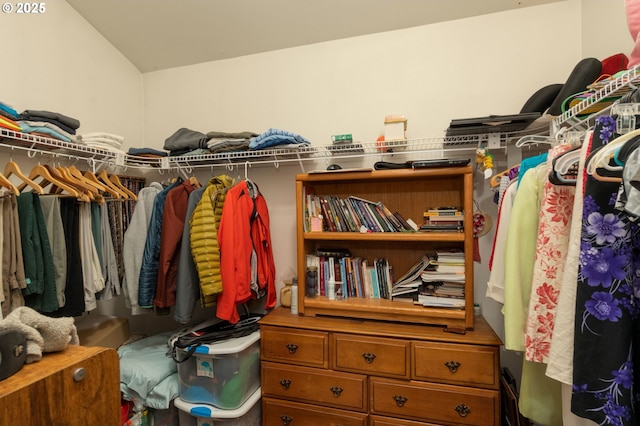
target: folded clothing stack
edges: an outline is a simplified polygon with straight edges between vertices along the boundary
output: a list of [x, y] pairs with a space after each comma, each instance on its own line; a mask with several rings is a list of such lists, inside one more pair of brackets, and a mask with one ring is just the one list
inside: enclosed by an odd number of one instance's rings
[[84, 144], [90, 147], [100, 149], [117, 152], [125, 153], [121, 148], [122, 144], [124, 141], [124, 137], [114, 134], [103, 132], [94, 132], [92, 133], [88, 133], [81, 135], [81, 139]]
[[20, 131], [20, 128], [16, 121], [18, 118], [18, 113], [10, 105], [0, 101], [0, 127], [6, 128], [10, 130]]
[[25, 110], [16, 117], [16, 121], [20, 128], [20, 132], [59, 140], [66, 142], [80, 143], [76, 134], [80, 124], [79, 120], [57, 112], [42, 110]]
[[278, 145], [301, 144], [311, 145], [310, 141], [298, 134], [289, 131], [272, 128], [267, 131], [251, 139], [249, 146], [249, 149], [254, 150], [264, 149]]

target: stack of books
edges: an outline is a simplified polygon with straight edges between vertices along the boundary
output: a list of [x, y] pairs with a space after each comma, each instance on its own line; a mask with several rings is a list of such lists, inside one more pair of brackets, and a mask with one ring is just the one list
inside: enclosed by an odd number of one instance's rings
[[424, 212], [424, 223], [419, 230], [426, 231], [431, 231], [440, 232], [449, 231], [462, 232], [464, 228], [464, 215], [462, 211], [454, 207], [438, 207], [440, 208], [429, 209]]
[[419, 261], [404, 275], [393, 284], [392, 291], [392, 299], [398, 301], [404, 301], [428, 307], [463, 308], [465, 304], [465, 271], [464, 252], [458, 248], [446, 249], [442, 248], [431, 254], [427, 254]]
[[431, 283], [426, 283], [420, 288], [417, 299], [414, 303], [424, 306], [435, 307], [446, 307], [457, 308], [465, 306], [464, 282], [433, 282]]

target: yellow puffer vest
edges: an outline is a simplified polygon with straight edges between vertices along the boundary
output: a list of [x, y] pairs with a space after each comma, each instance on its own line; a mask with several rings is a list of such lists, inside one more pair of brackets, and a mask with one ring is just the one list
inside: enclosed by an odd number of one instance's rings
[[202, 307], [210, 307], [214, 305], [217, 299], [217, 295], [222, 292], [222, 283], [220, 265], [220, 256], [217, 232], [227, 191], [233, 185], [234, 181], [230, 176], [220, 175], [209, 179], [200, 201], [196, 206], [190, 219], [190, 240], [192, 256], [199, 276], [201, 295], [200, 299]]

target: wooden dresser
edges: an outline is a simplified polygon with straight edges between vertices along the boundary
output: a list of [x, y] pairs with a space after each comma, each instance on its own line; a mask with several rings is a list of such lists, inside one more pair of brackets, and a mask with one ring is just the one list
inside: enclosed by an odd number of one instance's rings
[[474, 330], [459, 334], [444, 331], [443, 327], [369, 320], [332, 317], [309, 317], [292, 315], [288, 309], [279, 307], [261, 319], [261, 380], [264, 425], [314, 425], [318, 424], [348, 426], [459, 425], [500, 426], [499, 354], [500, 340], [482, 317], [476, 317]]
[[62, 352], [44, 354], [40, 361], [24, 365], [19, 372], [0, 382], [0, 425], [35, 425], [62, 425], [66, 426], [87, 425], [116, 426], [120, 424], [119, 356], [115, 350], [97, 347], [81, 347], [72, 345]]

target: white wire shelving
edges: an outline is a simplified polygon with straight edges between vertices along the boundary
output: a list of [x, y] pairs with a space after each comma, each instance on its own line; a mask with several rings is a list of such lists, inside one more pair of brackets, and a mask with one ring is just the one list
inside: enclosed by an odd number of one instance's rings
[[356, 142], [349, 144], [321, 145], [301, 145], [295, 148], [275, 147], [266, 149], [215, 153], [190, 154], [158, 158], [130, 155], [122, 151], [103, 149], [0, 128], [0, 151], [22, 151], [32, 158], [37, 154], [60, 159], [87, 161], [93, 170], [108, 167], [132, 168], [150, 170], [174, 170], [191, 172], [193, 168], [216, 167], [236, 168], [239, 164], [252, 165], [278, 165], [282, 163], [298, 163], [304, 171], [304, 163], [325, 159], [353, 159], [371, 157], [383, 159], [391, 156], [424, 154], [431, 158], [438, 157], [456, 156], [474, 152], [479, 146], [486, 146], [492, 149], [503, 149], [524, 136], [532, 134], [554, 136], [561, 130], [583, 130], [588, 127], [593, 118], [608, 111], [611, 107], [602, 108], [590, 114], [585, 113], [598, 103], [614, 96], [618, 96], [640, 84], [640, 64], [622, 74], [552, 121], [550, 125], [521, 132], [475, 134], [463, 136], [453, 136], [380, 142]]
[[35, 135], [0, 128], [0, 149], [4, 151], [23, 151], [32, 159], [38, 154], [62, 160], [87, 161], [94, 170], [112, 166], [126, 168], [153, 170], [175, 170], [191, 172], [193, 168], [218, 167], [236, 167], [243, 164], [254, 165], [278, 165], [282, 163], [298, 163], [304, 171], [304, 163], [325, 159], [351, 159], [371, 157], [385, 158], [390, 156], [407, 155], [414, 157], [418, 154], [427, 155], [431, 158], [436, 157], [454, 156], [475, 151], [478, 146], [490, 144], [502, 148], [517, 135], [492, 133], [462, 136], [365, 143], [361, 142], [324, 146], [302, 145], [292, 148], [288, 146], [284, 148], [273, 147], [269, 149], [162, 157], [158, 158], [130, 155], [121, 151], [112, 151]]
[[551, 124], [551, 133], [554, 135], [563, 128], [567, 128], [570, 130], [585, 130], [591, 125], [594, 118], [598, 116], [606, 113], [611, 109], [611, 105], [587, 114], [585, 112], [591, 109], [597, 104], [615, 96], [622, 96], [627, 91], [635, 88], [640, 82], [640, 65], [639, 65], [621, 74], [585, 99], [554, 119]]

